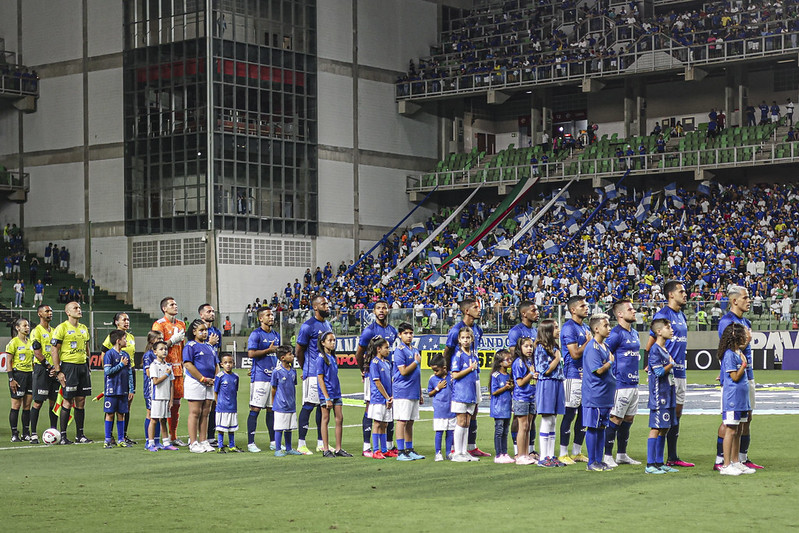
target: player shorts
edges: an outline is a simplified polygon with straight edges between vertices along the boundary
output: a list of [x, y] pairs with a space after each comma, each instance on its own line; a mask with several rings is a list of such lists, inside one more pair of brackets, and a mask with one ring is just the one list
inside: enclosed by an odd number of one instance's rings
[[454, 414], [466, 414], [475, 415], [477, 410], [477, 403], [467, 403], [452, 401], [450, 410]]
[[[334, 398], [330, 400], [333, 407], [337, 406], [338, 405], [343, 405], [343, 399], [341, 398]], [[326, 402], [322, 402], [324, 403], [320, 403], [320, 406], [325, 407], [326, 406]]]
[[624, 419], [623, 418], [627, 416], [634, 416], [637, 412], [639, 397], [639, 392], [636, 386], [628, 388], [617, 389], [615, 393], [614, 405], [610, 413], [611, 416]]
[[676, 418], [676, 412], [675, 408], [665, 408], [661, 409], [654, 409], [650, 410], [649, 421], [649, 427], [652, 429], [664, 429], [672, 427], [673, 422]]
[[296, 430], [298, 427], [298, 421], [296, 412], [287, 413], [275, 412], [274, 415], [274, 430], [279, 431], [285, 431]]
[[386, 404], [376, 404], [370, 403], [367, 413], [368, 418], [372, 419], [373, 421], [384, 422], [389, 422], [393, 420], [392, 415], [392, 410], [388, 408]]
[[456, 423], [456, 418], [455, 417], [451, 418], [433, 418], [433, 427], [434, 431], [450, 431], [455, 429]]
[[420, 419], [419, 412], [419, 400], [401, 399], [395, 399], [393, 403], [393, 417], [395, 421], [415, 421]]
[[754, 379], [748, 381], [748, 389], [750, 405], [751, 410], [754, 410], [755, 406], [755, 394], [756, 384]]
[[250, 396], [249, 405], [258, 408], [271, 408], [272, 404], [271, 393], [272, 389], [271, 382], [263, 381], [256, 381], [250, 383]]
[[534, 401], [528, 401], [512, 400], [512, 413], [518, 416], [535, 415], [536, 413], [536, 406]]
[[675, 386], [675, 397], [677, 405], [682, 405], [685, 403], [687, 384], [687, 378], [674, 378]]
[[564, 380], [565, 407], [576, 408], [581, 407], [582, 393], [582, 380], [575, 378], [569, 378]]
[[226, 432], [230, 433], [238, 430], [237, 413], [221, 412], [217, 411], [215, 416], [216, 432]]
[[560, 380], [539, 380], [536, 386], [536, 411], [539, 414], [554, 415], [561, 415], [565, 414], [565, 397], [564, 382]]
[[214, 391], [213, 386], [209, 386], [202, 384], [192, 377], [186, 376], [184, 384], [184, 398], [191, 401], [214, 400]]
[[482, 391], [481, 384], [479, 380], [479, 376], [478, 375], [478, 379], [475, 384], [476, 388], [476, 403], [479, 405], [482, 401]]
[[33, 401], [36, 403], [42, 403], [46, 400], [56, 401], [59, 387], [59, 381], [54, 377], [50, 377], [49, 373], [43, 364], [35, 364], [33, 372]]
[[[23, 398], [25, 395], [32, 394], [32, 372], [13, 369], [9, 377], [13, 377], [18, 385], [16, 393], [11, 392], [11, 397], [15, 399]], [[11, 390], [9, 384], [9, 390]]]
[[149, 397], [145, 397], [144, 399], [145, 403], [145, 408], [148, 410], [152, 411], [152, 401]]
[[129, 413], [127, 395], [106, 395], [102, 398], [104, 402], [103, 407], [103, 411], [108, 414], [119, 413]]
[[86, 363], [80, 364], [63, 362], [60, 368], [64, 374], [66, 385], [64, 388], [63, 397], [66, 399], [71, 399], [75, 397], [82, 397], [91, 396], [91, 378], [89, 369]]
[[150, 419], [152, 420], [170, 418], [170, 411], [168, 406], [169, 402], [168, 400], [148, 400], [150, 403]]
[[303, 385], [302, 400], [303, 404], [308, 403], [315, 405], [319, 405], [319, 398], [317, 380], [317, 376], [309, 376], [303, 380]]
[[610, 408], [602, 408], [582, 406], [583, 422], [583, 426], [589, 428], [602, 428], [608, 426], [610, 413]]
[[371, 381], [367, 375], [364, 379], [364, 402], [368, 403], [370, 402], [371, 392]]
[[748, 421], [747, 411], [724, 411], [722, 414], [723, 420], [723, 424], [729, 426], [736, 426], [740, 423], [744, 423]]

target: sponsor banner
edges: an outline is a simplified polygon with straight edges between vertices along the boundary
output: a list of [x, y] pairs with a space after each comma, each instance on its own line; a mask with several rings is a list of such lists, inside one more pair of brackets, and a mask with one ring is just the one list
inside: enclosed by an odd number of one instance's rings
[[[691, 349], [687, 350], [686, 361], [686, 366], [687, 370], [720, 370], [720, 364], [716, 355], [718, 349]], [[773, 353], [765, 350], [752, 350], [753, 361], [752, 366], [753, 370], [774, 370], [774, 358]]]
[[[357, 368], [357, 364], [354, 351], [350, 353], [342, 352], [337, 351], [336, 355], [339, 368]], [[246, 369], [248, 370], [252, 368], [252, 359], [247, 356], [247, 352], [235, 352], [235, 368]], [[294, 364], [294, 368], [298, 370], [301, 369], [295, 358]]]
[[[479, 369], [491, 369], [493, 365], [493, 360], [496, 350], [492, 351], [488, 351], [478, 350]], [[421, 369], [430, 369], [430, 361], [437, 355], [443, 355], [443, 350], [421, 350]]]

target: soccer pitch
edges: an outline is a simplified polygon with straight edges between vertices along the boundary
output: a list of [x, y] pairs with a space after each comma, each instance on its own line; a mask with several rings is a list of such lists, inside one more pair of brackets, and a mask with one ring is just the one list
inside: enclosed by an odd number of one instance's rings
[[[679, 444], [681, 457], [698, 465], [664, 476], [645, 476], [642, 466], [621, 466], [611, 472], [586, 472], [582, 464], [556, 469], [494, 464], [490, 458], [476, 463], [433, 462], [432, 412], [424, 412], [415, 429], [415, 448], [428, 459], [409, 463], [361, 458], [361, 407], [344, 407], [344, 447], [357, 457], [325, 459], [318, 453], [312, 456], [276, 458], [268, 450], [268, 437], [262, 415], [256, 441], [265, 452], [258, 454], [191, 454], [186, 450], [152, 453], [143, 451], [144, 402], [138, 393], [132, 408], [130, 435], [140, 444], [130, 449], [102, 450], [103, 420], [101, 404], [87, 402], [86, 433], [96, 443], [63, 447], [9, 443], [10, 431], [5, 423], [0, 430], [0, 475], [8, 492], [0, 514], [3, 525], [31, 530], [157, 530], [402, 531], [517, 531], [525, 528], [588, 531], [673, 530], [684, 527], [692, 531], [728, 531], [732, 528], [781, 530], [798, 526], [793, 504], [799, 499], [798, 466], [793, 453], [799, 433], [799, 415], [764, 415], [753, 418], [750, 456], [766, 468], [750, 476], [723, 477], [712, 470], [719, 416], [693, 415], [683, 417]], [[645, 459], [647, 417], [639, 416], [632, 428], [629, 447], [632, 457]], [[248, 381], [245, 371], [240, 371], [238, 446], [245, 447]], [[480, 413], [478, 447], [493, 453], [493, 420]], [[799, 372], [760, 371], [756, 375], [760, 383], [799, 382]], [[362, 390], [358, 371], [340, 370], [344, 394]], [[690, 383], [713, 384], [715, 372], [689, 372]], [[179, 434], [186, 435], [185, 414], [188, 407], [182, 406]], [[93, 372], [95, 394], [101, 390], [102, 373]], [[8, 394], [0, 398], [0, 412], [8, 413]], [[49, 418], [40, 416], [40, 434]], [[316, 439], [313, 427], [309, 432], [309, 445]], [[484, 386], [489, 372], [482, 373]], [[426, 385], [429, 371], [421, 378]]]

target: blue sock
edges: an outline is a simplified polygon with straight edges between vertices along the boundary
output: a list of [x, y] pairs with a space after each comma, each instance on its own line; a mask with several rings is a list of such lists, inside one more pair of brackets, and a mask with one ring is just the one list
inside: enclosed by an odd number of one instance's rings
[[586, 429], [583, 424], [583, 412], [582, 408], [577, 408], [577, 414], [575, 423], [574, 444], [583, 445], [584, 439], [586, 433]]
[[750, 443], [750, 435], [742, 435], [740, 439], [740, 450], [739, 450], [741, 454], [747, 454]]
[[292, 438], [291, 431], [284, 431], [285, 447], [286, 451], [292, 450], [292, 446], [291, 441]]
[[475, 417], [472, 417], [470, 422], [467, 440], [468, 445], [476, 445], [477, 431], [477, 422]]
[[656, 460], [656, 464], [661, 465], [664, 463], [664, 453], [666, 441], [666, 437], [664, 436], [658, 435], [657, 440]]
[[518, 432], [511, 432], [512, 441], [514, 445], [517, 445], [517, 438]]
[[408, 450], [412, 450], [413, 448], [413, 441], [407, 441], [406, 439], [405, 444], [405, 449]]
[[679, 435], [679, 418], [675, 417], [671, 427], [666, 435], [666, 439], [668, 443], [668, 456], [669, 460], [677, 460], [679, 456], [677, 452], [677, 442]]
[[403, 451], [405, 448], [405, 440], [403, 439], [397, 438], [396, 441], [397, 448], [399, 451]]
[[651, 466], [655, 465], [656, 461], [656, 455], [657, 439], [650, 437], [647, 441], [647, 466]]
[[311, 412], [313, 409], [313, 405], [309, 404], [303, 404], [302, 408], [300, 411], [298, 419], [299, 437], [300, 440], [305, 440], [308, 431]]
[[373, 452], [375, 452], [380, 451], [381, 435], [382, 434], [374, 433], [373, 431], [372, 436], [372, 448]]
[[362, 423], [363, 441], [365, 444], [370, 443], [371, 439], [372, 431], [372, 424], [373, 426], [372, 420], [368, 417], [365, 411], [362, 418]]
[[266, 421], [267, 427], [269, 434], [270, 442], [276, 441], [276, 437], [274, 427], [274, 413], [271, 408], [266, 410]]
[[317, 427], [317, 437], [318, 441], [322, 441], [322, 431], [321, 427], [322, 417], [322, 409], [320, 406], [316, 406], [316, 415], [315, 420]]
[[222, 432], [218, 432], [217, 435], [217, 440], [218, 448], [221, 449], [224, 447], [224, 433]]
[[255, 435], [257, 426], [258, 416], [259, 413], [251, 410], [249, 413], [247, 420], [248, 444], [254, 444]]
[[386, 453], [388, 451], [387, 444], [387, 435], [385, 434], [380, 434], [380, 449], [382, 453]]
[[453, 451], [454, 439], [454, 430], [449, 430], [445, 433], [447, 433], [446, 438], [446, 454], [449, 454], [452, 449]]
[[717, 456], [719, 457], [723, 457], [723, 438], [721, 437], [717, 437]]
[[578, 408], [566, 407], [565, 409], [565, 413], [562, 417], [560, 428], [559, 437], [560, 446], [564, 446], [568, 447], [570, 443], [571, 428], [571, 424], [577, 413]]
[[235, 447], [235, 434], [232, 432], [231, 431], [228, 435], [228, 446], [231, 448]]
[[105, 420], [105, 440], [106, 442], [110, 442], [112, 440], [113, 422], [114, 421]]
[[603, 455], [603, 451], [605, 440], [605, 428], [598, 428], [597, 431], [597, 439], [595, 443], [595, 456], [598, 462], [602, 463], [604, 458]]
[[281, 430], [276, 430], [275, 433], [275, 437], [276, 451], [280, 451], [282, 442], [283, 435], [283, 431]]
[[124, 441], [125, 434], [124, 427], [124, 420], [117, 420], [116, 424], [117, 428], [118, 441]]
[[150, 420], [149, 418], [145, 418], [144, 423], [144, 431], [145, 439], [149, 441], [149, 430]]
[[436, 431], [435, 434], [435, 450], [436, 454], [440, 454], [441, 452], [442, 444], [442, 440], [443, 434], [446, 432], [442, 431]]
[[619, 426], [612, 421], [609, 421], [609, 424], [605, 431], [605, 438], [604, 455], [612, 455], [613, 448]]
[[597, 462], [602, 462], [597, 460], [596, 455], [596, 442], [598, 438], [597, 429], [595, 428], [587, 428], [586, 440], [586, 444], [588, 456], [588, 464], [591, 465]]
[[627, 450], [627, 445], [629, 438], [632, 422], [624, 421], [618, 426], [617, 433], [617, 452], [621, 454], [626, 454]]

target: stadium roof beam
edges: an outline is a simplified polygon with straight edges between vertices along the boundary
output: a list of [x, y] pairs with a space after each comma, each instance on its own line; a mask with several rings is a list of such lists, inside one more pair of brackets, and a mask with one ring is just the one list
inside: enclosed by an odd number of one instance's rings
[[491, 89], [487, 91], [487, 104], [502, 104], [510, 98], [511, 94], [506, 92]]
[[593, 93], [601, 91], [606, 85], [606, 83], [594, 78], [585, 78], [582, 83], [582, 93]]
[[685, 81], [700, 81], [704, 79], [708, 75], [707, 71], [696, 67], [688, 66], [685, 69]]

